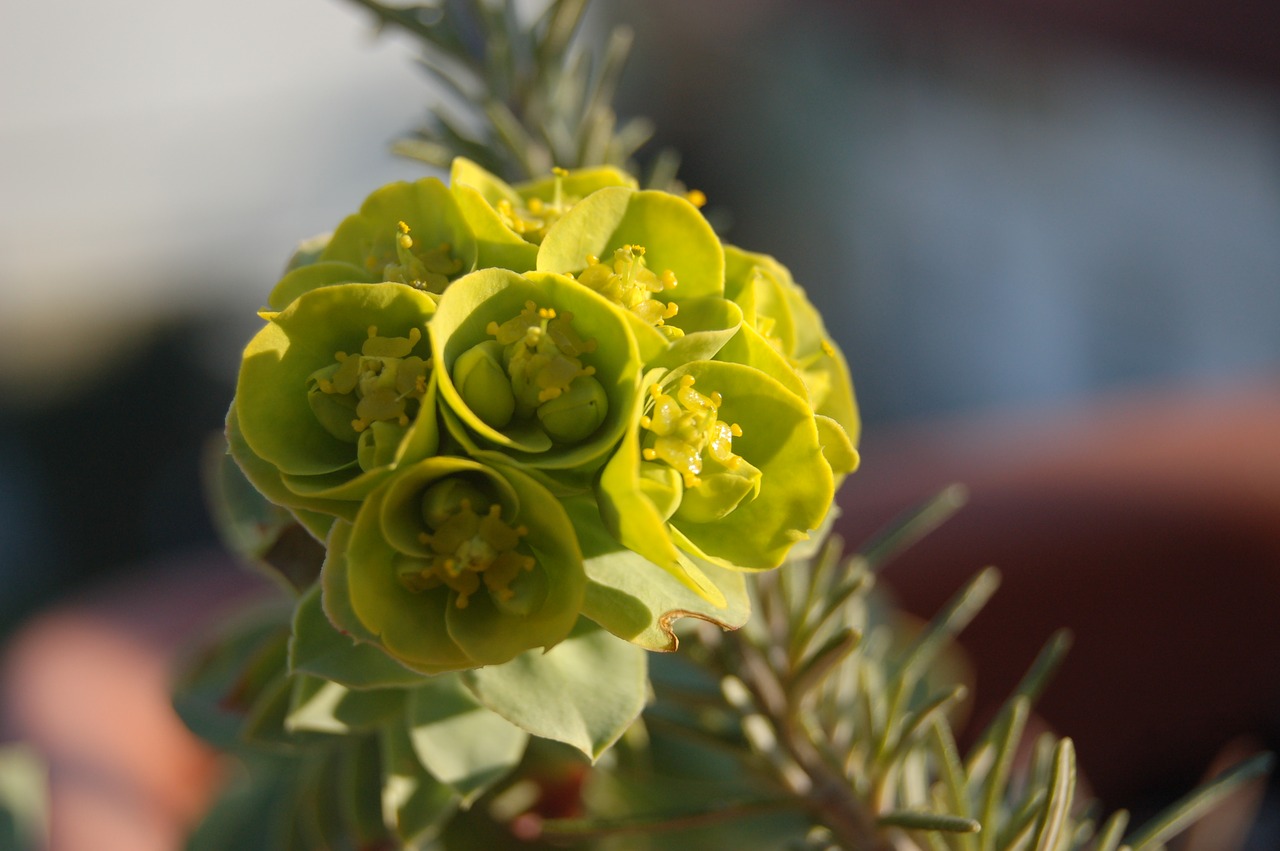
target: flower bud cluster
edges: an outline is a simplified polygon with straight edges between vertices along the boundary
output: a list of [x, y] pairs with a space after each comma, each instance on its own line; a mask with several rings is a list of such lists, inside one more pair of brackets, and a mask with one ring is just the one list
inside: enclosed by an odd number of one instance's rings
[[[544, 180], [512, 187], [467, 160], [456, 161], [449, 186], [433, 178], [379, 188], [327, 238], [299, 253], [269, 295], [264, 325], [246, 348], [228, 424], [230, 451], [252, 483], [328, 545], [321, 581], [325, 610], [338, 630], [424, 675], [502, 663], [531, 648], [553, 646], [585, 615], [627, 639], [645, 630], [610, 608], [673, 580], [701, 595], [709, 619], [724, 597], [706, 572], [773, 569], [826, 518], [838, 481], [856, 467], [857, 412], [843, 359], [801, 288], [778, 261], [723, 244], [689, 197], [638, 188], [627, 174], [611, 168], [555, 172]], [[625, 588], [614, 587], [602, 560], [629, 558]]]

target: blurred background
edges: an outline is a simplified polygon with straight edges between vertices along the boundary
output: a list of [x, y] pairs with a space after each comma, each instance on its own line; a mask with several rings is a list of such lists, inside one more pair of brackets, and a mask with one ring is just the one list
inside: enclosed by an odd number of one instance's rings
[[[1145, 446], [1152, 423], [1182, 423], [1176, 438], [1124, 481], [1169, 490], [1143, 472], [1225, 444], [1234, 461], [1204, 464], [1209, 476], [1237, 470], [1247, 499], [1229, 513], [1277, 507], [1280, 436], [1276, 382], [1280, 372], [1280, 6], [992, 0], [974, 3], [803, 0], [612, 0], [596, 11], [631, 21], [638, 32], [619, 111], [653, 117], [662, 144], [683, 152], [682, 178], [705, 191], [731, 242], [778, 256], [809, 291], [850, 361], [865, 421], [865, 475], [847, 497], [870, 525], [957, 475], [974, 486], [979, 534], [955, 567], [966, 576], [987, 560], [1035, 560], [1062, 543], [1042, 535], [1023, 551], [994, 550], [1010, 531], [995, 522], [1021, 490], [981, 512], [984, 483], [1015, 464], [1030, 481], [1132, 457], [1127, 451], [1094, 451], [1117, 433]], [[297, 240], [330, 229], [376, 185], [425, 173], [387, 148], [417, 124], [432, 93], [412, 65], [412, 44], [374, 36], [366, 14], [338, 0], [234, 0], [198, 5], [149, 0], [61, 4], [6, 0], [0, 8], [0, 597], [0, 636], [40, 608], [151, 564], [184, 565], [217, 545], [199, 494], [200, 456], [231, 398], [240, 348], [260, 322], [255, 314]], [[1246, 576], [1276, 575], [1275, 514], [1263, 512], [1249, 530], [1213, 528], [1225, 540], [1251, 542], [1236, 563]], [[1274, 731], [1280, 707], [1274, 687], [1244, 725]], [[1280, 641], [1273, 637], [1251, 673], [1275, 683]], [[902, 597], [925, 610], [954, 586], [914, 594], [908, 580]], [[1267, 583], [1251, 591], [1265, 619], [1279, 599]], [[1059, 527], [1088, 556], [1107, 541], [1078, 534]], [[1167, 540], [1165, 519], [1152, 519], [1142, 535]], [[1138, 609], [1151, 591], [1145, 578], [1132, 591]], [[1027, 632], [1044, 637], [1058, 622], [1036, 621]], [[1049, 471], [1035, 467], [1047, 457], [1072, 460]], [[1202, 495], [1200, 479], [1176, 485]]]

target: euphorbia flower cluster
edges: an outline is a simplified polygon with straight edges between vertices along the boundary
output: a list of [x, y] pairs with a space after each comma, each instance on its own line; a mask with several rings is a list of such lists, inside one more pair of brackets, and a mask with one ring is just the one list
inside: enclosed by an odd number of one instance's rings
[[[804, 293], [778, 261], [723, 244], [687, 196], [638, 188], [627, 174], [609, 167], [565, 172], [513, 187], [468, 161], [456, 161], [449, 186], [434, 178], [382, 187], [326, 238], [300, 251], [269, 295], [264, 326], [247, 346], [227, 427], [231, 451], [250, 481], [327, 545], [321, 580], [324, 610], [337, 630], [418, 673], [433, 674], [502, 663], [531, 648], [554, 646], [585, 616], [621, 636], [653, 647], [652, 632], [625, 603], [632, 599], [664, 631], [678, 613], [715, 619], [726, 598], [720, 577], [781, 566], [793, 546], [823, 524], [839, 480], [856, 467], [857, 413], [844, 361]], [[645, 605], [649, 587], [664, 600], [681, 587], [694, 603]]]

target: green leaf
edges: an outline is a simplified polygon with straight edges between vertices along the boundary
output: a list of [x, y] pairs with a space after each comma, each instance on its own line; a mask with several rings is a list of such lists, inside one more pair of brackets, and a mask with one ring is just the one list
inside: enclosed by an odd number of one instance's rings
[[643, 710], [647, 687], [645, 651], [635, 645], [620, 640], [584, 618], [567, 639], [547, 652], [529, 651], [503, 665], [476, 669], [463, 673], [463, 680], [482, 704], [533, 735], [560, 741], [577, 748], [594, 761], [613, 743]]
[[1054, 753], [1047, 799], [1042, 817], [1037, 826], [1033, 846], [1034, 851], [1052, 851], [1057, 848], [1067, 826], [1076, 784], [1076, 771], [1074, 747], [1070, 738], [1064, 738], [1058, 744]]
[[218, 800], [205, 815], [185, 846], [185, 851], [280, 851], [287, 848], [292, 827], [297, 765], [296, 760], [275, 758], [259, 758], [251, 761], [246, 771], [235, 772]]
[[389, 725], [380, 736], [380, 742], [383, 772], [381, 797], [384, 822], [407, 847], [416, 847], [415, 843], [426, 843], [434, 837], [457, 808], [457, 796], [450, 787], [431, 776], [418, 760], [406, 727], [399, 725]]
[[378, 689], [352, 690], [338, 683], [301, 673], [293, 678], [289, 711], [283, 725], [288, 732], [306, 731], [342, 735], [374, 730], [402, 713], [405, 705], [406, 693], [400, 689]]
[[[992, 763], [979, 785], [981, 804], [979, 820], [986, 828], [981, 837], [980, 848], [984, 851], [993, 851], [997, 837], [996, 819], [1011, 770], [1017, 747], [1029, 713], [1029, 703], [1026, 698], [1019, 697], [1012, 701], [1007, 712], [1002, 713], [997, 735], [993, 739]], [[975, 772], [971, 768], [969, 772], [972, 782]]]
[[681, 618], [690, 617], [708, 621], [728, 630], [740, 628], [749, 619], [751, 608], [744, 574], [705, 562], [697, 562], [701, 576], [725, 602], [718, 605], [665, 570], [635, 552], [622, 548], [601, 524], [594, 501], [580, 497], [563, 500], [572, 520], [583, 551], [588, 582], [582, 613], [615, 635], [651, 650], [675, 651], [679, 643], [673, 625]]
[[1126, 843], [1136, 851], [1159, 848], [1183, 831], [1243, 784], [1264, 776], [1270, 772], [1274, 762], [1274, 756], [1268, 752], [1253, 757], [1229, 769], [1210, 782], [1201, 786], [1166, 809], [1137, 831]]
[[323, 610], [321, 588], [317, 582], [300, 600], [294, 615], [292, 636], [289, 646], [289, 664], [292, 671], [315, 675], [354, 689], [409, 687], [422, 683], [425, 676], [399, 664], [374, 644], [359, 641], [340, 632], [330, 621]]
[[859, 554], [869, 569], [875, 570], [935, 529], [952, 516], [965, 505], [968, 499], [968, 491], [962, 484], [951, 484], [921, 504], [908, 510], [892, 521], [881, 531], [863, 545]]
[[435, 778], [451, 787], [461, 797], [464, 808], [519, 764], [528, 740], [528, 734], [480, 704], [456, 674], [441, 674], [409, 693], [407, 712], [410, 740], [418, 759]]
[[882, 827], [897, 827], [910, 830], [935, 831], [953, 833], [978, 833], [982, 826], [974, 819], [945, 814], [911, 810], [896, 810], [880, 814], [877, 818], [877, 824]]
[[284, 670], [286, 660], [287, 630], [284, 624], [285, 613], [276, 607], [246, 614], [213, 634], [180, 664], [180, 674], [174, 688], [173, 705], [178, 715], [193, 732], [220, 748], [231, 749], [239, 742], [240, 727], [259, 699]]
[[1114, 812], [1105, 823], [1099, 833], [1098, 839], [1094, 851], [1116, 851], [1121, 841], [1129, 820], [1129, 814], [1127, 810], [1122, 809]]

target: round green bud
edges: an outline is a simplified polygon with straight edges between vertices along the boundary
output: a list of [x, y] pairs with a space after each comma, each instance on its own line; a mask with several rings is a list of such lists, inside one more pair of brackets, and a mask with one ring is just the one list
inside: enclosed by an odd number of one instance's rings
[[600, 382], [590, 375], [578, 375], [567, 390], [560, 395], [541, 404], [537, 409], [537, 416], [547, 434], [556, 442], [572, 444], [584, 440], [594, 433], [603, 422], [608, 411], [608, 398]]
[[472, 510], [478, 514], [485, 514], [489, 509], [491, 502], [478, 487], [462, 478], [454, 476], [438, 480], [424, 491], [421, 500], [421, 516], [429, 529], [438, 529], [459, 510], [463, 501], [468, 500]]
[[515, 411], [515, 398], [509, 377], [503, 365], [503, 345], [496, 340], [488, 340], [472, 347], [459, 356], [453, 366], [452, 379], [466, 405], [487, 425], [499, 429], [509, 424]]

